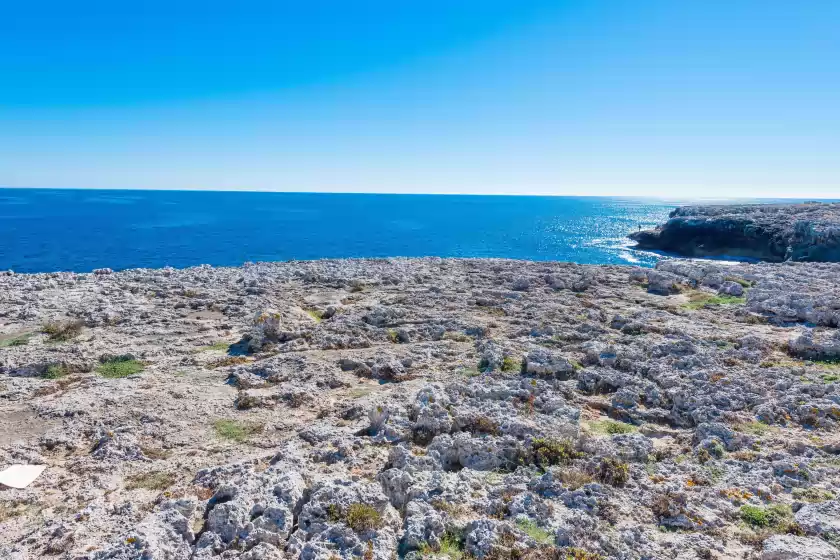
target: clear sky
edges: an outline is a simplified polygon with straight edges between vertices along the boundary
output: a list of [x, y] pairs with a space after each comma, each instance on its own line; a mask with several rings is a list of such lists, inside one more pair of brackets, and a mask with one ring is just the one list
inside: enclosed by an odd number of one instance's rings
[[0, 186], [25, 187], [134, 188], [627, 195], [840, 197], [840, 3], [836, 0], [427, 0], [121, 1], [31, 0], [5, 3], [0, 11]]

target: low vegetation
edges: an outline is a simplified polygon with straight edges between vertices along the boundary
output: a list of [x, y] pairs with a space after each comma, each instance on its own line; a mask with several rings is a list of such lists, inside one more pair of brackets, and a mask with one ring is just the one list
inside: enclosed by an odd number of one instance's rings
[[46, 369], [42, 375], [43, 379], [59, 379], [66, 376], [67, 372], [65, 367], [59, 364], [50, 364]]
[[220, 438], [240, 443], [244, 442], [251, 436], [262, 432], [263, 428], [261, 424], [242, 422], [230, 419], [218, 419], [213, 422], [213, 427], [216, 433]]
[[502, 363], [501, 368], [502, 372], [517, 372], [521, 371], [523, 365], [521, 360], [518, 360], [511, 356], [505, 356]]
[[769, 529], [776, 532], [797, 533], [801, 531], [793, 520], [793, 515], [789, 506], [782, 504], [776, 504], [768, 506], [763, 506], [745, 505], [740, 508], [739, 512], [741, 520], [749, 526], [755, 529]]
[[681, 306], [686, 309], [695, 310], [709, 307], [723, 305], [732, 305], [743, 304], [746, 302], [746, 298], [742, 296], [714, 295], [696, 291], [689, 295], [689, 302]]
[[10, 347], [23, 346], [27, 345], [33, 336], [33, 333], [23, 333], [21, 334], [0, 336], [0, 348]]
[[81, 320], [70, 320], [66, 321], [51, 321], [44, 324], [40, 331], [47, 335], [49, 341], [54, 342], [63, 342], [71, 340], [79, 336], [83, 330], [84, 324]]
[[321, 323], [324, 317], [324, 313], [322, 311], [314, 309], [306, 309], [305, 312], [312, 318], [315, 323]]
[[382, 519], [380, 513], [374, 508], [366, 504], [358, 503], [349, 504], [344, 516], [344, 520], [350, 528], [359, 533], [375, 529], [380, 527], [382, 523]]
[[540, 544], [554, 544], [554, 535], [550, 532], [540, 527], [532, 519], [519, 519], [516, 523], [517, 527], [527, 534], [531, 538]]
[[629, 479], [629, 465], [614, 458], [603, 458], [600, 463], [597, 471], [596, 476], [600, 482], [618, 487], [623, 487]]
[[590, 432], [596, 434], [604, 434], [609, 435], [626, 434], [635, 432], [638, 429], [633, 425], [608, 419], [596, 421], [588, 423], [587, 427]]
[[103, 377], [113, 379], [124, 378], [142, 372], [144, 368], [143, 363], [131, 357], [125, 356], [121, 356], [102, 362], [96, 369], [97, 373]]
[[170, 487], [175, 483], [176, 479], [174, 474], [161, 471], [152, 471], [127, 477], [126, 490], [145, 489], [155, 491], [161, 491]]
[[532, 443], [530, 462], [543, 468], [559, 465], [567, 465], [573, 462], [577, 458], [581, 457], [582, 453], [576, 451], [572, 442], [567, 440], [557, 440], [549, 438], [535, 438]]

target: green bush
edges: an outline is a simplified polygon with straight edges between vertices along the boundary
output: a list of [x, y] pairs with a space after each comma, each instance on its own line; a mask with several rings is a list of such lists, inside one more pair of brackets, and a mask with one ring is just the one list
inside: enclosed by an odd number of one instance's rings
[[263, 426], [259, 424], [241, 422], [229, 419], [218, 419], [213, 422], [213, 427], [217, 435], [221, 438], [241, 443], [245, 441], [249, 436], [262, 432]]
[[521, 360], [516, 359], [511, 356], [505, 356], [502, 363], [501, 370], [504, 372], [518, 372], [522, 370], [523, 365]]
[[62, 342], [71, 340], [81, 334], [84, 324], [81, 320], [72, 320], [68, 321], [51, 321], [42, 326], [41, 332], [48, 335], [48, 339], [53, 342]]
[[58, 379], [64, 377], [67, 373], [65, 369], [62, 365], [58, 364], [50, 364], [42, 375], [43, 379]]
[[366, 504], [358, 503], [353, 503], [348, 508], [345, 517], [345, 521], [349, 527], [358, 533], [375, 529], [381, 526], [382, 522], [381, 514], [374, 508]]
[[556, 440], [548, 438], [537, 438], [532, 441], [531, 458], [532, 463], [543, 468], [550, 466], [561, 465], [568, 465], [575, 459], [581, 457], [582, 453], [575, 451], [573, 442], [566, 440]]
[[791, 523], [792, 517], [792, 513], [789, 506], [781, 504], [774, 505], [765, 507], [749, 505], [745, 505], [740, 508], [740, 518], [747, 524], [755, 528], [762, 528], [785, 529]]
[[519, 519], [516, 523], [519, 528], [539, 544], [554, 544], [554, 535], [550, 532], [538, 526], [533, 520], [527, 519]]
[[7, 337], [0, 336], [0, 348], [9, 347], [23, 346], [28, 344], [33, 335], [32, 333], [22, 333], [24, 334], [10, 335], [5, 336]]
[[618, 487], [624, 486], [629, 479], [629, 465], [614, 458], [603, 458], [600, 463], [598, 468], [597, 475], [598, 480], [603, 483]]
[[143, 364], [135, 359], [125, 356], [121, 357], [113, 358], [102, 363], [95, 369], [102, 377], [114, 379], [127, 377], [141, 372], [144, 368]]

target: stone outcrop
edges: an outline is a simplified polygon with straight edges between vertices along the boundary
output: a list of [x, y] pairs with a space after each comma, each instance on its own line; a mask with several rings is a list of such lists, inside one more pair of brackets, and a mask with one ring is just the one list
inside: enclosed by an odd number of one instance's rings
[[812, 203], [797, 204], [685, 206], [672, 211], [667, 222], [653, 230], [634, 232], [628, 236], [637, 243], [637, 248], [660, 251], [688, 257], [728, 257], [745, 258], [776, 262], [788, 261], [799, 262], [840, 262], [840, 203]]

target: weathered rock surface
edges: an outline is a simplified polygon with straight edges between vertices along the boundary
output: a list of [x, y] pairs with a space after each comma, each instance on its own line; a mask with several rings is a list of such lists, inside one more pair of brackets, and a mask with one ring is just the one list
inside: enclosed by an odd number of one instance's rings
[[486, 559], [836, 558], [840, 477], [840, 369], [835, 361], [840, 323], [840, 265], [823, 263], [743, 264], [664, 260], [654, 269], [513, 261], [426, 258], [247, 264], [242, 267], [0, 275], [0, 468], [13, 463], [47, 464], [45, 473], [26, 489], [0, 488], [0, 559], [242, 560], [458, 557]]
[[682, 256], [697, 257], [724, 256], [752, 258], [774, 262], [788, 261], [801, 262], [840, 262], [840, 203], [812, 203], [801, 204], [780, 204], [685, 206], [672, 211], [667, 222], [653, 230], [634, 232], [629, 237], [637, 242], [637, 248], [664, 251]]

